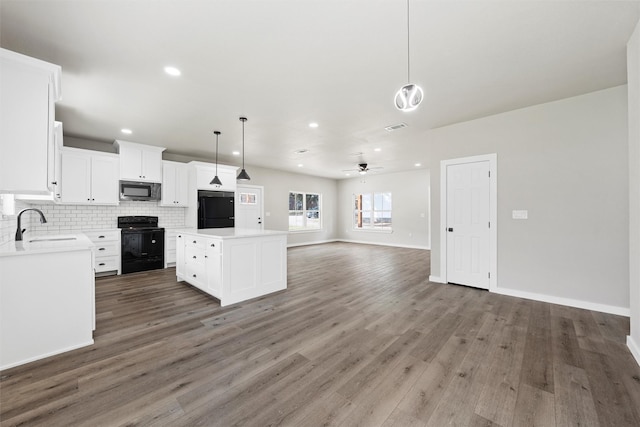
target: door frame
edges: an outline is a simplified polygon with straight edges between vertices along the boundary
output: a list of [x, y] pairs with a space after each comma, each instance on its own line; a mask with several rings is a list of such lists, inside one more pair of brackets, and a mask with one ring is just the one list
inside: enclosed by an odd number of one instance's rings
[[265, 205], [265, 198], [264, 200], [265, 195], [264, 186], [257, 185], [243, 184], [236, 184], [236, 193], [235, 198], [236, 206], [239, 206], [239, 194], [242, 188], [251, 189], [259, 189], [261, 192], [260, 213], [260, 217], [262, 222], [261, 225], [261, 229], [264, 230], [265, 228], [265, 218], [264, 213]]
[[497, 252], [497, 231], [498, 227], [497, 214], [497, 153], [482, 155], [453, 159], [441, 160], [440, 165], [440, 276], [439, 278], [442, 283], [448, 283], [447, 278], [447, 234], [446, 230], [447, 208], [447, 167], [451, 165], [474, 163], [484, 161], [489, 161], [490, 182], [489, 195], [489, 218], [491, 226], [489, 232], [489, 292], [496, 292], [498, 285]]

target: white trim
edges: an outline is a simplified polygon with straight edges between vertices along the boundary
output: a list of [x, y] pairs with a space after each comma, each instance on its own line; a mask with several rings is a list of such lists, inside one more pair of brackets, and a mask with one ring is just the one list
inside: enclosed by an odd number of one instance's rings
[[635, 342], [631, 336], [627, 336], [627, 345], [630, 351], [638, 364], [639, 366], [640, 364], [640, 343]]
[[430, 248], [426, 246], [414, 245], [399, 244], [387, 243], [378, 242], [362, 241], [346, 239], [338, 239], [334, 241], [336, 241], [348, 243], [361, 244], [374, 245], [383, 246], [396, 247], [412, 249], [430, 250]]
[[440, 276], [436, 276], [430, 275], [429, 277], [429, 281], [431, 282], [438, 283], [446, 283]]
[[490, 219], [491, 227], [489, 233], [490, 237], [489, 248], [489, 268], [490, 272], [489, 287], [489, 292], [497, 292], [498, 282], [497, 257], [497, 230], [498, 226], [497, 217], [497, 153], [482, 155], [453, 159], [441, 160], [440, 165], [440, 245], [440, 277], [443, 283], [447, 283], [447, 266], [446, 227], [447, 209], [446, 191], [447, 185], [447, 166], [459, 164], [474, 163], [484, 161], [489, 161], [490, 181]]
[[621, 307], [596, 303], [568, 298], [554, 296], [504, 288], [500, 288], [493, 291], [498, 294], [533, 300], [549, 303], [562, 305], [612, 314], [629, 317], [630, 315], [630, 309], [625, 307]]
[[376, 233], [391, 234], [393, 233], [393, 229], [383, 229], [363, 228], [353, 228], [351, 231], [359, 233]]
[[52, 356], [74, 350], [94, 344], [94, 340], [92, 339], [87, 342], [71, 346], [36, 356], [23, 359], [19, 361], [8, 364], [9, 365], [0, 366], [0, 370], [8, 369], [28, 363], [43, 359]]

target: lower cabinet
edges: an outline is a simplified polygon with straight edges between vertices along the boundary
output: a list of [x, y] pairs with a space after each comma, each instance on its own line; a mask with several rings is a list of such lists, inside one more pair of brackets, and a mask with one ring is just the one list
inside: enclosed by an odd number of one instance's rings
[[121, 274], [121, 254], [120, 247], [121, 229], [110, 229], [108, 230], [96, 230], [84, 231], [84, 234], [95, 244], [95, 262], [94, 269], [96, 275]]
[[165, 254], [164, 258], [165, 262], [165, 268], [167, 268], [176, 265], [176, 246], [177, 234], [175, 230], [165, 229], [165, 242], [164, 246], [165, 250]]
[[176, 274], [184, 280], [213, 296], [220, 299], [221, 281], [221, 249], [222, 244], [221, 240], [216, 239], [178, 233], [176, 240], [177, 244], [176, 251], [177, 256], [176, 263]]

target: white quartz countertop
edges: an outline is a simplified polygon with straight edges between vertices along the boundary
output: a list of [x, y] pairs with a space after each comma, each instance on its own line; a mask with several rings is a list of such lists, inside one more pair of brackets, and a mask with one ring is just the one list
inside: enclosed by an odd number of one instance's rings
[[254, 237], [262, 237], [278, 235], [287, 235], [288, 231], [270, 230], [258, 230], [235, 228], [222, 228], [200, 229], [183, 229], [177, 229], [177, 233], [182, 233], [207, 237], [211, 237], [223, 239], [251, 238]]
[[18, 256], [34, 254], [64, 252], [91, 249], [94, 245], [85, 234], [81, 233], [58, 235], [47, 234], [24, 236], [23, 242], [8, 242], [0, 246], [0, 257], [5, 256]]

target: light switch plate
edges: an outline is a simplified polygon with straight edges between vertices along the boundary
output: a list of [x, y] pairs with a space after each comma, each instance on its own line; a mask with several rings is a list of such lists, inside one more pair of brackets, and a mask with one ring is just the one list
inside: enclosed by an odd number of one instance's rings
[[512, 219], [528, 219], [528, 210], [513, 210], [512, 213]]

